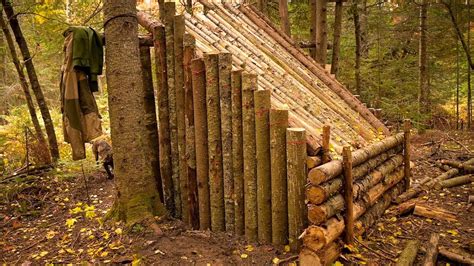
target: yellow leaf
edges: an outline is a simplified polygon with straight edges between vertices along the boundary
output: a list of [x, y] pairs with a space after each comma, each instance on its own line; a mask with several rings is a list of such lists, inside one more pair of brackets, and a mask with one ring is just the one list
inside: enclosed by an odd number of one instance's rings
[[247, 245], [245, 248], [246, 251], [252, 252], [254, 249], [255, 248], [251, 245]]
[[80, 231], [82, 233], [86, 231], [87, 229], [85, 228], [81, 228]]
[[70, 248], [68, 248], [64, 249], [67, 250], [65, 251], [71, 254], [75, 254], [75, 251], [74, 250]]
[[447, 232], [451, 234], [453, 236], [459, 235], [457, 234], [459, 233], [455, 230], [447, 230]]
[[275, 258], [274, 257], [272, 261], [273, 263], [274, 264], [278, 264], [280, 260], [280, 259], [276, 257]]
[[337, 261], [332, 265], [335, 266], [343, 266], [343, 264], [341, 262]]
[[85, 212], [85, 217], [89, 219], [91, 219], [95, 217], [96, 215], [94, 210], [90, 210]]
[[46, 237], [48, 240], [53, 238], [56, 234], [56, 232], [54, 231], [49, 231], [46, 233]]
[[106, 257], [108, 254], [108, 252], [106, 251], [103, 252], [99, 255], [102, 257]]
[[68, 219], [66, 220], [66, 224], [68, 227], [69, 228], [73, 227], [74, 225], [77, 221], [77, 219], [73, 218]]
[[114, 231], [117, 235], [121, 235], [123, 231], [122, 230], [121, 228], [118, 228]]
[[248, 257], [248, 255], [244, 253], [243, 254], [242, 253], [240, 257], [243, 259], [249, 258]]
[[137, 266], [141, 264], [140, 263], [141, 259], [137, 257], [134, 256], [134, 260], [133, 258], [131, 265], [133, 266]]
[[395, 217], [393, 217], [388, 220], [391, 222], [396, 222], [397, 220], [397, 218]]
[[109, 239], [110, 236], [108, 232], [106, 231], [104, 231], [102, 235], [104, 239], [107, 239], [105, 240]]
[[284, 247], [284, 251], [286, 252], [290, 252], [290, 246], [289, 245], [285, 245]]
[[67, 197], [62, 200], [65, 202], [69, 202], [69, 197], [68, 199]]
[[70, 214], [76, 214], [82, 212], [82, 209], [79, 207], [75, 207], [75, 208], [70, 210], [70, 212], [69, 210]]

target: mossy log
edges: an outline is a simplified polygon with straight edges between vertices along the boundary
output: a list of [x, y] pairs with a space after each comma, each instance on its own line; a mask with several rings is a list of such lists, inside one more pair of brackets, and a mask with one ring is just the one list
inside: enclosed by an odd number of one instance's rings
[[179, 154], [177, 130], [177, 114], [176, 101], [175, 66], [174, 37], [174, 19], [176, 7], [174, 2], [166, 2], [164, 5], [164, 12], [163, 21], [165, 26], [166, 44], [165, 43], [166, 51], [167, 74], [168, 92], [169, 126], [169, 131], [171, 147], [171, 163], [173, 187], [173, 193], [175, 208], [175, 217], [180, 218], [182, 214], [181, 209], [182, 209], [180, 189], [179, 169], [179, 160], [180, 162]]
[[159, 142], [157, 116], [155, 102], [155, 91], [154, 93], [150, 50], [148, 46], [140, 46], [140, 59], [142, 67], [142, 71], [145, 97], [146, 126], [148, 133], [147, 135], [149, 139], [151, 147], [149, 156], [154, 178], [155, 179], [161, 202], [164, 202], [159, 162]]
[[209, 180], [208, 171], [209, 167], [208, 160], [208, 137], [207, 116], [206, 93], [206, 87], [205, 66], [204, 61], [200, 58], [192, 59], [191, 63], [193, 92], [194, 122], [195, 126], [195, 138], [196, 160], [196, 172], [198, 187], [199, 220], [199, 226], [201, 230], [205, 230], [210, 229], [210, 203]]
[[156, 71], [157, 95], [159, 134], [159, 155], [160, 171], [163, 193], [163, 200], [166, 207], [173, 217], [175, 213], [175, 206], [173, 192], [171, 157], [170, 135], [169, 124], [168, 92], [167, 73], [166, 50], [166, 39], [164, 26], [157, 26], [153, 30]]
[[219, 68], [219, 86], [220, 100], [221, 122], [222, 152], [223, 162], [224, 192], [225, 222], [226, 232], [234, 232], [234, 202], [233, 197], [234, 191], [232, 145], [232, 98], [231, 81], [232, 55], [229, 53], [220, 53], [218, 58]]
[[428, 245], [426, 248], [426, 252], [423, 261], [422, 265], [427, 266], [436, 266], [437, 259], [438, 255], [438, 251], [439, 237], [440, 237], [438, 233], [432, 233], [429, 240]]
[[187, 180], [189, 188], [188, 196], [189, 212], [189, 221], [193, 228], [194, 229], [199, 229], [199, 217], [198, 194], [198, 188], [196, 172], [196, 161], [195, 138], [194, 111], [193, 100], [192, 72], [191, 61], [195, 55], [195, 39], [189, 34], [185, 33], [184, 38], [184, 53], [183, 57], [184, 77], [185, 103], [185, 113], [186, 135], [186, 152], [187, 174]]
[[[404, 136], [403, 134], [398, 134], [393, 136], [392, 136], [361, 149], [359, 149], [353, 152], [353, 166], [355, 167], [376, 156], [382, 153], [399, 145], [403, 142]], [[318, 185], [334, 178], [342, 173], [342, 160], [334, 160], [327, 163], [312, 169], [308, 176], [310, 183], [314, 185]]]
[[469, 175], [465, 175], [456, 177], [442, 181], [436, 184], [435, 187], [437, 189], [447, 188], [464, 185], [469, 183], [474, 182], [474, 175], [470, 174]]
[[288, 211], [289, 233], [289, 243], [291, 250], [295, 251], [299, 250], [301, 242], [298, 238], [304, 230], [306, 225], [306, 208], [304, 190], [306, 182], [306, 156], [307, 158], [305, 129], [299, 128], [288, 128], [286, 133], [287, 143], [287, 171], [288, 193]]
[[307, 168], [310, 169], [311, 169], [317, 166], [321, 165], [322, 161], [322, 160], [320, 156], [308, 156], [307, 159]]
[[408, 240], [406, 245], [402, 252], [398, 258], [396, 265], [399, 266], [411, 266], [414, 264], [418, 250], [420, 246], [420, 241], [418, 240]]
[[271, 219], [271, 197], [271, 170], [270, 166], [271, 162], [270, 153], [270, 132], [269, 113], [271, 106], [271, 92], [268, 90], [258, 90], [254, 92], [256, 141], [257, 174], [257, 198], [258, 220], [258, 239], [260, 243], [270, 243], [272, 238]]
[[207, 114], [208, 138], [208, 146], [209, 152], [208, 156], [209, 162], [210, 205], [211, 209], [211, 231], [224, 231], [225, 229], [224, 191], [222, 161], [221, 121], [220, 112], [220, 106], [218, 62], [219, 53], [205, 53], [204, 57], [206, 73], [206, 92]]
[[177, 137], [179, 161], [178, 163], [179, 167], [179, 178], [181, 201], [182, 217], [183, 221], [190, 221], [189, 214], [190, 213], [188, 200], [189, 194], [189, 187], [187, 175], [186, 143], [185, 99], [184, 80], [184, 44], [185, 20], [183, 15], [174, 16], [174, 60], [175, 72], [174, 70], [175, 78], [176, 117], [177, 129]]
[[445, 165], [447, 165], [451, 167], [457, 168], [465, 173], [474, 173], [474, 163], [472, 163], [469, 161], [465, 162], [461, 162], [452, 160], [442, 160], [441, 163]]
[[254, 90], [257, 90], [257, 75], [252, 73], [244, 72], [242, 75], [242, 112], [243, 146], [244, 183], [244, 191], [245, 211], [244, 215], [245, 219], [245, 235], [249, 241], [257, 241], [257, 193], [256, 164], [256, 151], [255, 128]]
[[439, 220], [443, 220], [451, 222], [457, 221], [456, 215], [453, 213], [441, 208], [435, 207], [430, 206], [419, 203], [417, 205], [416, 203], [413, 213], [415, 215], [420, 216], [428, 218], [431, 218]]
[[232, 109], [232, 164], [234, 184], [234, 230], [236, 235], [244, 235], [244, 192], [243, 169], [243, 146], [242, 123], [242, 70], [231, 71]]
[[288, 206], [287, 191], [286, 140], [286, 130], [288, 127], [288, 110], [276, 109], [270, 109], [270, 134], [271, 180], [271, 209], [272, 215], [271, 219], [272, 223], [272, 243], [276, 245], [282, 245], [288, 242]]

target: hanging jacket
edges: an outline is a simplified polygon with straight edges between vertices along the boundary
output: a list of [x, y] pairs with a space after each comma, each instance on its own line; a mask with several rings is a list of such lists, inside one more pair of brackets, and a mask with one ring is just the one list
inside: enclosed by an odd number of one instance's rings
[[82, 70], [74, 67], [73, 50], [77, 42], [74, 41], [75, 32], [71, 32], [65, 37], [64, 48], [64, 62], [61, 69], [61, 80], [60, 84], [61, 96], [61, 109], [63, 116], [63, 124], [64, 138], [66, 142], [70, 143], [72, 150], [72, 155], [74, 161], [86, 158], [85, 147], [85, 143], [90, 141], [102, 135], [101, 118], [99, 114], [95, 99], [89, 85], [89, 80], [87, 74]]
[[103, 64], [103, 45], [101, 37], [95, 30], [90, 27], [77, 27], [69, 27], [63, 34], [65, 37], [71, 33], [74, 35], [72, 53], [72, 62], [73, 68], [83, 71], [87, 75], [90, 89], [94, 92], [98, 91], [98, 81], [97, 77], [102, 74]]

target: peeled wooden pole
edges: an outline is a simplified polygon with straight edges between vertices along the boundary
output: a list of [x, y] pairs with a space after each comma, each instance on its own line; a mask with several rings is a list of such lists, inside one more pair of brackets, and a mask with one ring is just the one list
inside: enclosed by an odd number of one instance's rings
[[206, 73], [206, 91], [207, 113], [208, 135], [208, 145], [209, 153], [208, 157], [209, 163], [210, 204], [211, 206], [211, 227], [212, 231], [225, 231], [224, 189], [223, 179], [222, 156], [221, 128], [220, 109], [220, 97], [219, 92], [218, 53], [205, 53], [204, 57]]
[[191, 62], [195, 55], [195, 38], [186, 33], [184, 36], [184, 53], [183, 57], [184, 77], [185, 103], [185, 114], [186, 136], [186, 148], [187, 182], [189, 187], [187, 200], [189, 207], [189, 223], [192, 225], [193, 229], [199, 229], [199, 217], [198, 194], [198, 188], [196, 172], [196, 161], [195, 138], [194, 110], [193, 101], [192, 71]]
[[243, 136], [243, 150], [244, 182], [245, 220], [245, 235], [249, 241], [257, 241], [257, 190], [256, 167], [256, 155], [255, 124], [254, 99], [254, 91], [257, 90], [257, 75], [246, 72], [242, 73], [242, 118], [243, 122], [242, 126]]
[[182, 214], [182, 208], [180, 195], [179, 162], [179, 151], [178, 146], [177, 125], [176, 91], [175, 76], [175, 62], [174, 39], [174, 17], [176, 8], [174, 2], [165, 2], [164, 9], [163, 20], [165, 27], [166, 45], [165, 43], [166, 51], [167, 74], [168, 92], [169, 126], [169, 132], [171, 147], [171, 163], [173, 187], [173, 193], [175, 208], [175, 216], [179, 218]]
[[352, 155], [350, 146], [345, 146], [343, 149], [343, 157], [344, 179], [344, 192], [345, 208], [345, 212], [344, 217], [346, 226], [345, 229], [345, 234], [344, 239], [346, 244], [352, 244], [354, 236], [354, 213], [353, 192], [353, 188], [352, 165]]
[[410, 179], [411, 175], [410, 162], [410, 136], [411, 124], [410, 120], [406, 119], [405, 121], [404, 119], [404, 167], [405, 171], [404, 176], [405, 174], [405, 181], [406, 189], [407, 191], [410, 187]]
[[224, 193], [225, 221], [225, 227], [227, 232], [234, 232], [234, 202], [233, 197], [234, 191], [232, 145], [232, 114], [231, 81], [232, 55], [229, 53], [220, 53], [218, 57], [219, 71], [219, 91], [220, 101], [221, 123], [222, 151], [223, 163]]
[[270, 205], [271, 207], [271, 175], [270, 140], [270, 134], [269, 113], [271, 106], [271, 92], [268, 90], [258, 90], [254, 92], [255, 121], [256, 139], [257, 176], [257, 198], [258, 220], [258, 238], [260, 243], [270, 243], [272, 239], [271, 210]]
[[163, 192], [164, 204], [173, 217], [175, 214], [175, 205], [173, 193], [172, 171], [171, 162], [170, 129], [169, 124], [168, 91], [167, 74], [166, 49], [166, 44], [165, 30], [164, 26], [160, 25], [153, 28], [154, 44], [156, 71], [157, 93], [158, 119], [159, 128], [159, 148], [160, 170]]
[[304, 192], [306, 181], [306, 158], [307, 154], [306, 147], [306, 135], [305, 129], [299, 128], [288, 128], [286, 133], [287, 143], [287, 171], [288, 193], [288, 211], [289, 233], [289, 244], [292, 251], [297, 251], [302, 243], [298, 238], [304, 230], [306, 225], [306, 208]]
[[429, 240], [424, 259], [422, 265], [427, 266], [435, 266], [436, 264], [438, 253], [439, 234], [437, 233], [432, 233]]
[[331, 159], [329, 154], [330, 150], [330, 127], [329, 125], [325, 125], [324, 127], [323, 125], [322, 142], [322, 163], [324, 164], [330, 161]]
[[272, 243], [276, 245], [282, 245], [288, 242], [288, 204], [287, 191], [286, 138], [286, 130], [288, 127], [288, 110], [276, 109], [270, 109], [270, 146], [271, 168], [271, 203], [272, 239]]
[[186, 143], [185, 97], [184, 82], [184, 66], [183, 62], [184, 58], [184, 42], [185, 23], [183, 15], [174, 16], [174, 45], [175, 63], [174, 61], [175, 69], [176, 116], [177, 128], [177, 137], [179, 161], [178, 163], [179, 167], [179, 178], [182, 212], [182, 217], [183, 221], [190, 221], [189, 214], [190, 213], [188, 200], [189, 194], [189, 188], [187, 172]]
[[195, 127], [195, 138], [196, 160], [196, 173], [198, 188], [199, 220], [199, 228], [202, 230], [210, 229], [210, 203], [209, 180], [208, 171], [209, 167], [208, 160], [208, 137], [207, 116], [206, 93], [206, 86], [205, 67], [204, 62], [200, 57], [191, 61], [192, 80], [193, 92], [194, 121]]
[[242, 125], [242, 70], [231, 71], [232, 109], [232, 166], [234, 185], [234, 231], [236, 235], [244, 235], [244, 191], [243, 168], [243, 148]]
[[162, 185], [160, 172], [159, 159], [159, 141], [158, 132], [157, 115], [156, 111], [152, 72], [151, 59], [150, 51], [149, 47], [141, 46], [140, 49], [140, 58], [141, 62], [145, 96], [145, 105], [147, 129], [148, 133], [147, 135], [150, 140], [150, 143], [153, 149], [149, 149], [149, 159], [152, 166], [153, 175], [155, 179], [161, 202], [164, 202]]
[[[389, 137], [379, 142], [370, 145], [364, 148], [354, 151], [352, 155], [353, 157], [353, 166], [355, 167], [372, 158], [378, 155], [399, 145], [403, 142], [404, 136], [403, 134], [397, 134], [397, 135]], [[309, 173], [308, 177], [308, 181], [313, 185], [317, 185], [334, 178], [342, 173], [342, 160], [332, 160], [332, 161], [312, 169]]]

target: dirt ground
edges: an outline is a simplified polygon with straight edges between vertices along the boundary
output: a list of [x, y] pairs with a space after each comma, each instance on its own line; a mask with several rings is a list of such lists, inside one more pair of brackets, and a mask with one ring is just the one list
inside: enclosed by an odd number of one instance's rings
[[[109, 210], [114, 199], [114, 182], [106, 179], [105, 174], [97, 167], [87, 168], [84, 174], [80, 166], [60, 165], [54, 170], [41, 175], [14, 179], [7, 182], [0, 181], [0, 262], [8, 264], [80, 263], [101, 263], [179, 265], [183, 264], [212, 265], [245, 264], [267, 265], [284, 261], [293, 261], [296, 255], [285, 251], [288, 247], [275, 247], [264, 245], [249, 244], [243, 239], [222, 233], [218, 234], [207, 231], [194, 231], [179, 221], [169, 219], [157, 220], [164, 235], [158, 236], [145, 227], [126, 228], [122, 223], [102, 222], [103, 215]], [[420, 239], [424, 247], [431, 232], [439, 232], [441, 236], [440, 241], [441, 245], [461, 247], [474, 239], [474, 216], [468, 210], [467, 198], [472, 192], [472, 184], [438, 191], [423, 192], [418, 198], [431, 206], [441, 207], [456, 213], [458, 222], [447, 222], [410, 215], [402, 217], [393, 217], [387, 214], [357, 242], [355, 246], [347, 249], [340, 259], [341, 262], [347, 261], [362, 264], [391, 264], [403, 247], [407, 239]], [[474, 135], [461, 132], [449, 132], [431, 131], [413, 138], [413, 161], [415, 165], [413, 172], [414, 183], [426, 176], [434, 177], [443, 172], [430, 162], [440, 158], [445, 159], [449, 158], [463, 160], [474, 155], [467, 152], [466, 148], [474, 151]]]

